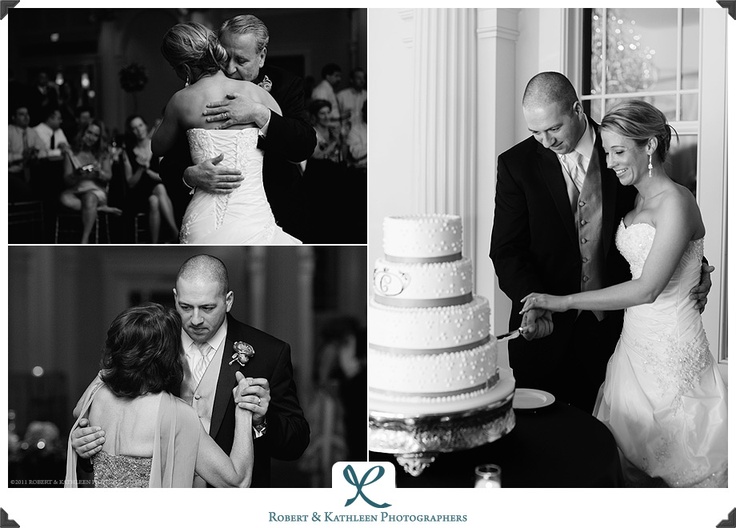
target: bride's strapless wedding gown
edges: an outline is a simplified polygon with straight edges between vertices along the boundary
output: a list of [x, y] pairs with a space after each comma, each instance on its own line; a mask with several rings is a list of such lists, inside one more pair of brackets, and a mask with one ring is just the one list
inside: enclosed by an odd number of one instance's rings
[[[711, 355], [700, 315], [689, 296], [691, 289], [699, 283], [703, 253], [703, 238], [690, 242], [673, 276], [664, 290], [653, 303], [633, 307], [626, 310], [621, 338], [607, 368], [606, 378], [594, 413], [612, 432], [622, 453], [630, 463], [652, 477], [661, 477], [669, 487], [727, 487], [727, 391]], [[656, 230], [651, 224], [639, 223], [626, 227], [622, 221], [616, 235], [616, 246], [629, 263], [633, 279], [639, 277], [652, 245]]]
[[258, 128], [249, 128], [238, 130], [219, 130], [191, 129], [187, 131], [192, 160], [196, 164], [224, 153], [224, 158], [220, 165], [239, 169], [244, 178], [239, 187], [229, 194], [212, 194], [196, 189], [183, 218], [180, 236], [181, 244], [228, 244], [287, 245], [300, 244], [299, 240], [285, 233], [276, 223], [263, 186], [263, 152], [257, 148]]

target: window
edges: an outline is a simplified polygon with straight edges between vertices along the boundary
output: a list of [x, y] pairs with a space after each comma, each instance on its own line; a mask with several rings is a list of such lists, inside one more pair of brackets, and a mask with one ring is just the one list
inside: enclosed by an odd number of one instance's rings
[[628, 98], [642, 99], [661, 109], [678, 134], [679, 140], [673, 136], [667, 167], [669, 177], [688, 188], [695, 194], [697, 185], [698, 120], [700, 73], [699, 63], [700, 51], [700, 11], [696, 9], [653, 9], [597, 8], [584, 10], [584, 58], [583, 69], [581, 98], [588, 114], [598, 122], [615, 105]]

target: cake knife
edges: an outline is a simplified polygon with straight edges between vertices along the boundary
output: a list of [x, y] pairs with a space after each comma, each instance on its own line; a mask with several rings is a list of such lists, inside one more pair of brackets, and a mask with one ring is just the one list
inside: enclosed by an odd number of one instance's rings
[[519, 328], [504, 334], [502, 334], [496, 337], [497, 341], [501, 341], [507, 339], [514, 339], [518, 337], [526, 331], [526, 327], [519, 327]]

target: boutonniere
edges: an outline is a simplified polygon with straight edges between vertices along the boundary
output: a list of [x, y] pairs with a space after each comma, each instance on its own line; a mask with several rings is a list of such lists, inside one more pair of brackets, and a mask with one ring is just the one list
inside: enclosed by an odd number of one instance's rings
[[265, 75], [262, 81], [258, 83], [258, 87], [259, 86], [268, 92], [270, 92], [272, 87], [272, 81], [267, 77], [269, 76]]
[[231, 356], [233, 358], [229, 363], [229, 365], [236, 361], [242, 366], [243, 366], [255, 355], [255, 351], [253, 347], [247, 343], [240, 341], [236, 341], [233, 346], [233, 350], [236, 352]]

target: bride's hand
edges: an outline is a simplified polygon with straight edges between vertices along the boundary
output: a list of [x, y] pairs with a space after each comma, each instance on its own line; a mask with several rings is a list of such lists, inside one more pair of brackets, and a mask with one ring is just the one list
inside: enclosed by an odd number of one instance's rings
[[523, 314], [533, 309], [538, 309], [547, 310], [553, 312], [563, 312], [569, 309], [567, 296], [558, 296], [536, 293], [531, 293], [521, 300], [525, 304], [519, 313]]
[[236, 409], [241, 409], [247, 412], [251, 412], [247, 407], [238, 405], [240, 402], [252, 403], [256, 403], [254, 400], [258, 397], [250, 396], [244, 396], [242, 395], [249, 385], [249, 383], [245, 377], [240, 371], [236, 371], [235, 375], [238, 382], [237, 386], [233, 388], [232, 392], [236, 406]]
[[242, 94], [234, 93], [229, 93], [224, 100], [208, 103], [203, 113], [208, 123], [215, 122], [223, 122], [216, 128], [221, 129], [228, 128], [235, 125], [254, 124], [261, 128], [266, 125], [270, 116], [270, 110], [262, 104], [257, 102]]
[[186, 184], [193, 188], [199, 188], [208, 193], [217, 194], [227, 194], [239, 187], [244, 178], [241, 174], [241, 171], [234, 168], [218, 165], [224, 160], [224, 153], [213, 158], [203, 161], [196, 165], [185, 168], [183, 177]]

